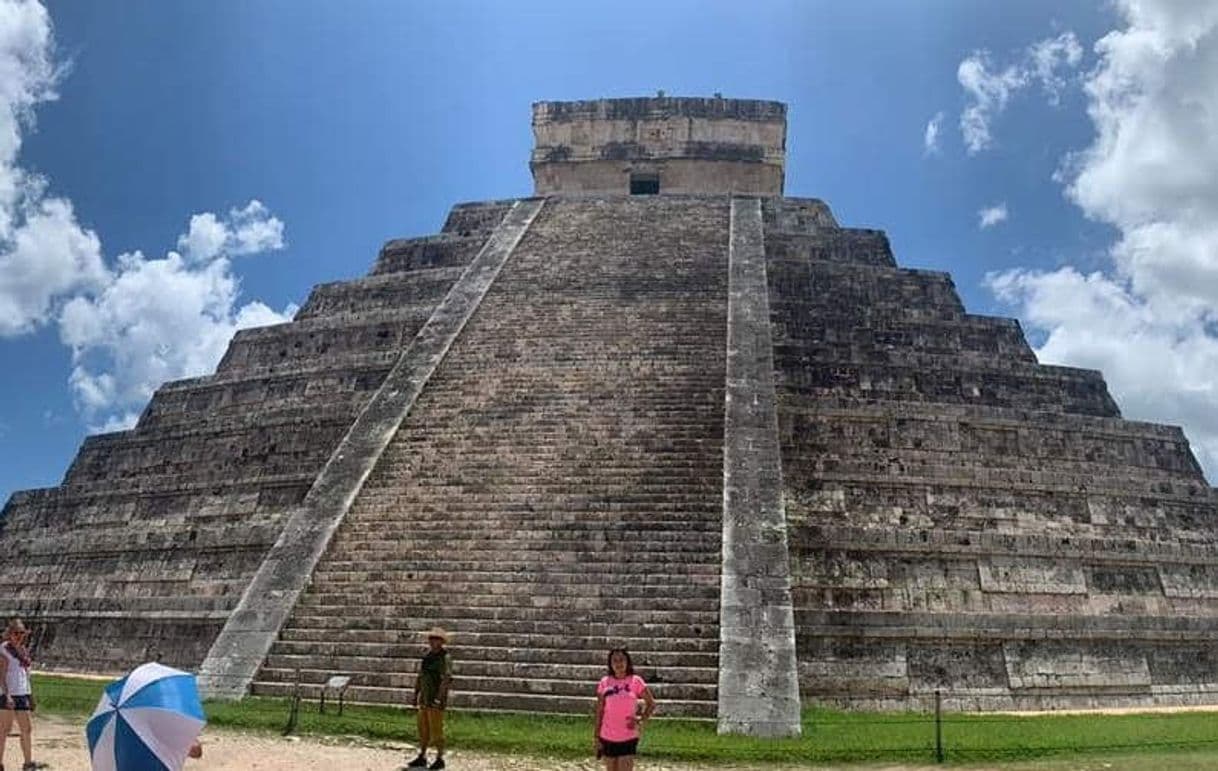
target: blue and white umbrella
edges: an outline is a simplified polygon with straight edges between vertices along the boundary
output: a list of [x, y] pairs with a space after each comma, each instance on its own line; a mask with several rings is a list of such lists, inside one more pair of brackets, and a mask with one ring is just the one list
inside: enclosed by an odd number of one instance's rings
[[194, 675], [155, 663], [147, 663], [106, 687], [96, 710], [86, 726], [86, 732], [93, 771], [181, 771], [190, 747], [206, 724]]

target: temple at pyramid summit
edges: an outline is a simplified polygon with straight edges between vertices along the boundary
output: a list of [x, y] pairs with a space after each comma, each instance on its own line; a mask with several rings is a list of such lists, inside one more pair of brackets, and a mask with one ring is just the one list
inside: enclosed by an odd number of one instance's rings
[[215, 374], [163, 384], [131, 430], [88, 437], [58, 487], [14, 493], [0, 520], [0, 614], [22, 616], [33, 629], [41, 667], [113, 673], [150, 659], [198, 671], [203, 688], [217, 697], [290, 693], [298, 679], [309, 697], [333, 674], [351, 675], [348, 701], [403, 703], [412, 685], [422, 630], [436, 624], [453, 631], [456, 708], [588, 713], [608, 648], [627, 646], [666, 714], [716, 718], [722, 731], [781, 736], [798, 732], [801, 705], [830, 704], [862, 709], [922, 708], [937, 690], [950, 710], [1218, 704], [1218, 503], [1179, 428], [1123, 420], [1099, 372], [1039, 364], [1016, 321], [966, 313], [947, 273], [900, 268], [882, 231], [840, 225], [822, 200], [785, 197], [786, 105], [773, 101], [659, 97], [534, 104], [531, 197], [454, 205], [440, 233], [387, 242], [363, 279], [317, 285], [291, 323], [237, 332]]

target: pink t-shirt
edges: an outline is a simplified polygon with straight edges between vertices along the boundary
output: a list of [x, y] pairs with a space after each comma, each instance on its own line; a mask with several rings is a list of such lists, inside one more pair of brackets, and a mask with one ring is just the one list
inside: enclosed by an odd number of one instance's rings
[[613, 742], [624, 742], [639, 738], [636, 719], [637, 701], [647, 687], [642, 678], [635, 674], [621, 679], [611, 676], [604, 676], [597, 685], [597, 696], [604, 696], [604, 706], [599, 734], [603, 740]]

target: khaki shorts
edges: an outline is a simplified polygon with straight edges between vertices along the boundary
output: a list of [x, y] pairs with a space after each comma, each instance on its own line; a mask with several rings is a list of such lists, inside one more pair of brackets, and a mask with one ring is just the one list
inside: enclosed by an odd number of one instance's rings
[[418, 716], [420, 732], [425, 726], [431, 742], [436, 743], [443, 742], [444, 738], [443, 720], [444, 710], [432, 707], [419, 707]]

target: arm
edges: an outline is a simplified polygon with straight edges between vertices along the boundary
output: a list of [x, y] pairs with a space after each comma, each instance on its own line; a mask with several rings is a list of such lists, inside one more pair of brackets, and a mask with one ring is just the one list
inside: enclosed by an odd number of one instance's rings
[[639, 720], [640, 727], [651, 717], [655, 710], [656, 702], [649, 688], [645, 686], [640, 696], [644, 701], [644, 708]]
[[444, 669], [437, 697], [440, 709], [445, 709], [453, 678], [452, 675], [452, 667], [451, 658], [446, 655], [444, 661]]
[[603, 694], [598, 694], [593, 727], [593, 744], [594, 750], [599, 757], [601, 749], [601, 743], [599, 731], [603, 717], [605, 697]]
[[7, 709], [12, 707], [11, 695], [7, 692], [7, 676], [8, 664], [7, 657], [0, 655], [0, 689], [3, 689], [3, 707]]
[[420, 696], [420, 676], [417, 672], [414, 684], [412, 701], [413, 705], [417, 707], [420, 706], [419, 700]]

